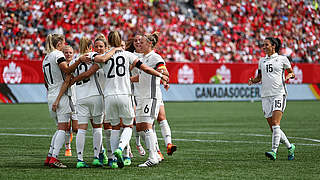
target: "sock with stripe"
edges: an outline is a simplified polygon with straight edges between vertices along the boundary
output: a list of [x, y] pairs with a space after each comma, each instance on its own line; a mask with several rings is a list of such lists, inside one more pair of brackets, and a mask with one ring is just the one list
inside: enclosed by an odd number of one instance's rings
[[54, 146], [55, 139], [58, 133], [58, 129], [53, 136], [51, 140], [50, 149], [49, 147], [48, 157], [52, 157]]
[[272, 126], [273, 131], [272, 136], [272, 151], [276, 153], [277, 153], [277, 150], [279, 146], [281, 135], [281, 130], [279, 125], [274, 125], [276, 126]]
[[171, 134], [171, 130], [167, 120], [163, 120], [158, 124], [160, 124], [161, 132], [165, 142], [166, 147], [168, 144], [172, 144]]
[[65, 142], [65, 131], [63, 130], [58, 130], [58, 132], [55, 139], [54, 144], [54, 148], [53, 150], [52, 157], [57, 158], [58, 158], [59, 153], [61, 148]]
[[99, 156], [101, 146], [102, 142], [102, 128], [93, 128], [93, 143], [94, 157], [98, 158]]
[[85, 140], [86, 130], [82, 129], [78, 129], [76, 140], [76, 147], [78, 160], [83, 161], [83, 156], [84, 150]]

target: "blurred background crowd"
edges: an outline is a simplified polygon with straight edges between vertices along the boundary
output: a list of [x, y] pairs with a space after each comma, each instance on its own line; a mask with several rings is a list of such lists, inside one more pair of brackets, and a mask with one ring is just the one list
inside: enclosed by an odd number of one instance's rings
[[82, 36], [87, 36], [93, 39], [96, 34], [101, 32], [107, 35], [110, 30], [119, 30], [125, 40], [132, 37], [137, 33], [150, 33], [156, 31], [161, 32], [160, 41], [157, 47], [157, 51], [166, 61], [201, 62], [217, 62], [226, 63], [231, 62], [256, 63], [264, 54], [260, 47], [265, 37], [270, 36], [279, 37], [282, 41], [283, 47], [281, 53], [291, 57], [294, 62], [319, 63], [320, 53], [320, 19], [319, 0], [288, 0], [284, 1], [274, 0], [159, 0], [49, 0], [1, 0], [0, 5], [0, 59], [37, 60], [41, 61], [45, 54], [44, 45], [45, 39], [48, 33], [63, 33], [66, 37], [66, 42], [78, 50], [79, 41]]

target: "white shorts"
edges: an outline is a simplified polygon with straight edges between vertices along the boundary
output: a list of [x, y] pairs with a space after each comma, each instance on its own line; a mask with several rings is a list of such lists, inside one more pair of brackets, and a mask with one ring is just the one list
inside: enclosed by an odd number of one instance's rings
[[272, 112], [278, 110], [284, 112], [284, 111], [286, 107], [286, 96], [284, 93], [283, 95], [279, 95], [267, 97], [263, 97], [262, 100], [262, 108], [264, 113], [264, 117], [267, 118], [273, 117], [272, 116]]
[[162, 100], [152, 99], [137, 99], [136, 116], [137, 116], [136, 119], [137, 123], [145, 122], [149, 123], [153, 123], [154, 119], [157, 119], [159, 113], [160, 107]]
[[48, 107], [50, 116], [55, 120], [56, 124], [58, 123], [62, 123], [69, 122], [72, 110], [71, 109], [71, 101], [70, 101], [68, 96], [67, 95], [63, 95], [61, 98], [57, 109], [56, 112], [53, 112], [52, 110], [52, 106], [54, 102], [56, 99], [56, 97], [53, 97], [49, 96], [48, 99]]
[[106, 96], [105, 99], [105, 117], [106, 121], [114, 119], [125, 118], [129, 119], [135, 117], [133, 105], [133, 101], [132, 100], [131, 95], [112, 95], [110, 96]]
[[93, 123], [96, 124], [102, 124], [103, 112], [103, 106], [104, 108], [103, 101], [103, 97], [101, 96], [93, 96], [86, 98], [77, 100], [76, 108], [77, 106], [77, 112], [78, 124], [88, 124], [89, 119], [93, 118]]

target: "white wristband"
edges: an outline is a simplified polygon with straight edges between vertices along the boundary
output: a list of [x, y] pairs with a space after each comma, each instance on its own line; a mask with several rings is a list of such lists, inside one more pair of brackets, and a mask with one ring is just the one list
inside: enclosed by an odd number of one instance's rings
[[159, 77], [162, 79], [163, 75], [160, 73]]

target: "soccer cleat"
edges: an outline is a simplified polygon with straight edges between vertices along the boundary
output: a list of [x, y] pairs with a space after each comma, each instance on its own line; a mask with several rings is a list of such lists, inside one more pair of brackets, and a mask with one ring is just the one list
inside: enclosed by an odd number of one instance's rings
[[140, 155], [141, 156], [145, 156], [146, 153], [142, 145], [137, 145], [136, 147]]
[[77, 168], [89, 168], [89, 166], [83, 161], [78, 160], [76, 167]]
[[154, 166], [158, 164], [157, 162], [154, 162], [149, 159], [147, 161], [142, 164], [138, 165], [138, 167], [149, 167]]
[[131, 165], [131, 158], [129, 157], [124, 157], [124, 165], [127, 166]]
[[67, 166], [63, 164], [57, 159], [53, 157], [52, 156], [49, 162], [49, 167], [56, 168], [67, 168]]
[[288, 160], [294, 160], [295, 158], [294, 154], [295, 148], [296, 148], [294, 144], [291, 144], [291, 148], [288, 149]]
[[276, 160], [276, 153], [272, 151], [270, 152], [265, 152], [266, 157], [267, 157], [271, 160]]
[[123, 168], [124, 166], [124, 162], [122, 154], [122, 150], [118, 148], [119, 149], [116, 149], [114, 153], [113, 153], [117, 159], [117, 164], [119, 168]]
[[118, 165], [116, 160], [112, 160], [110, 168], [111, 167], [113, 169], [119, 168], [118, 167]]
[[112, 166], [113, 160], [114, 159], [109, 159], [107, 160], [107, 164], [110, 168]]
[[102, 153], [99, 153], [99, 159], [100, 163], [104, 165], [108, 165], [108, 160], [105, 150], [104, 152], [104, 149]]
[[103, 165], [99, 160], [99, 159], [95, 157], [93, 160], [92, 165], [96, 167], [102, 167]]
[[177, 146], [170, 143], [167, 145], [167, 154], [171, 156], [173, 153], [174, 152], [177, 150]]
[[164, 157], [160, 150], [158, 152], [157, 150], [158, 156], [158, 161], [160, 162], [164, 160]]
[[66, 149], [65, 154], [65, 156], [72, 156], [72, 154], [71, 149]]
[[44, 161], [44, 166], [49, 166], [49, 164], [51, 157], [47, 156], [45, 162]]

